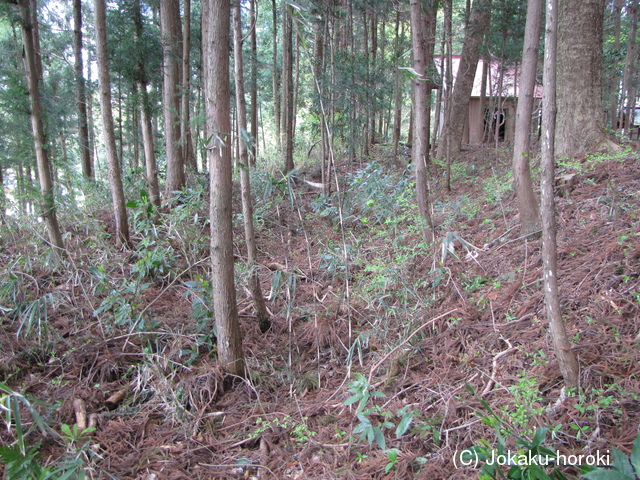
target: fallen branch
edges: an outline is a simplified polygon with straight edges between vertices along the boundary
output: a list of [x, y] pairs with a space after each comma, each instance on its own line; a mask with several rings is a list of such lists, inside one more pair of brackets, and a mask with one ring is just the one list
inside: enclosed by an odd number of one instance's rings
[[487, 395], [492, 389], [495, 383], [495, 374], [496, 376], [498, 366], [497, 363], [499, 359], [515, 350], [515, 349], [507, 338], [502, 338], [509, 348], [495, 355], [493, 359], [492, 366], [492, 372], [488, 382], [482, 392], [481, 396]]

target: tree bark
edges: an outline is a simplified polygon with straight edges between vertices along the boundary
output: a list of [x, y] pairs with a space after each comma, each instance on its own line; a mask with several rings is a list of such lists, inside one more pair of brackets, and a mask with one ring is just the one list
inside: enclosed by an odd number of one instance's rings
[[635, 114], [636, 97], [635, 92], [635, 88], [637, 81], [635, 64], [637, 53], [637, 42], [636, 38], [637, 34], [638, 10], [638, 0], [632, 0], [626, 8], [630, 23], [629, 31], [629, 35], [623, 80], [623, 90], [621, 115], [620, 128], [624, 128], [624, 134], [631, 138], [631, 128]]
[[93, 109], [93, 96], [92, 79], [91, 58], [90, 50], [88, 53], [88, 57], [89, 59], [86, 72], [86, 79], [87, 77], [86, 87], [87, 103], [86, 101], [88, 119], [90, 148], [94, 163], [93, 165], [94, 173], [100, 170], [100, 164], [97, 149], [95, 119]]
[[250, 0], [250, 29], [251, 57], [250, 84], [251, 120], [251, 147], [249, 161], [249, 166], [255, 166], [258, 150], [258, 108], [257, 95], [258, 91], [257, 82], [257, 68], [258, 64], [257, 49], [257, 21], [256, 0]]
[[554, 192], [555, 180], [555, 157], [554, 153], [556, 105], [556, 30], [557, 0], [546, 0], [546, 22], [544, 72], [544, 86], [542, 120], [542, 151], [541, 206], [543, 233], [543, 256], [544, 289], [546, 312], [555, 353], [559, 362], [559, 367], [567, 388], [577, 388], [579, 383], [579, 365], [570, 343], [562, 317], [558, 290], [555, 206]]
[[371, 90], [370, 109], [370, 143], [375, 145], [376, 121], [377, 112], [376, 103], [376, 86], [374, 80], [376, 75], [376, 71], [378, 43], [378, 36], [377, 32], [378, 26], [378, 16], [375, 8], [375, 4], [372, 5], [371, 20], [371, 62], [369, 76], [369, 86], [368, 90]]
[[283, 174], [285, 175], [294, 169], [293, 156], [293, 114], [294, 110], [293, 99], [293, 33], [291, 13], [290, 11], [291, 7], [285, 2], [283, 2], [283, 26], [282, 30], [283, 42], [282, 93], [282, 110], [283, 118], [282, 127], [284, 130], [284, 147], [285, 145]]
[[114, 209], [116, 225], [116, 244], [121, 247], [130, 248], [130, 243], [128, 222], [119, 159], [118, 161], [111, 101], [111, 87], [108, 60], [106, 25], [106, 0], [94, 0], [96, 45], [99, 86], [99, 94], [102, 116], [103, 132], [106, 155], [106, 159], [109, 175], [109, 181]]
[[[142, 133], [145, 162], [145, 168], [147, 184], [149, 189], [149, 200], [151, 204], [157, 207], [161, 206], [160, 194], [155, 153], [153, 129], [151, 118], [152, 117], [147, 88], [147, 78], [144, 66], [144, 61], [138, 49], [138, 55], [135, 73], [137, 87], [140, 97], [140, 120]], [[135, 30], [134, 37], [136, 42], [139, 42], [142, 37], [143, 26], [140, 8], [140, 0], [135, 0], [133, 13]]]
[[364, 51], [365, 77], [363, 83], [365, 88], [363, 105], [364, 113], [364, 119], [362, 145], [362, 156], [367, 159], [370, 155], [369, 148], [370, 118], [372, 115], [371, 94], [370, 71], [370, 58], [369, 41], [367, 12], [366, 3], [362, 10], [362, 19], [364, 43]]
[[[613, 68], [608, 80], [609, 103], [609, 115], [612, 128], [616, 128], [618, 117], [618, 99], [620, 76], [618, 72], [618, 68]], [[626, 0], [614, 0], [613, 5], [613, 10], [612, 14], [614, 22], [614, 52], [618, 53], [620, 50], [621, 25], [622, 9]]]
[[443, 157], [448, 142], [451, 155], [457, 155], [460, 151], [465, 124], [468, 120], [470, 98], [480, 53], [480, 47], [484, 37], [484, 33], [488, 30], [491, 16], [491, 0], [475, 0], [471, 9], [471, 14], [465, 30], [465, 36], [460, 58], [460, 61], [449, 103], [446, 107], [447, 110], [443, 134], [438, 149], [438, 156]]
[[532, 184], [529, 161], [531, 129], [538, 49], [543, 5], [543, 0], [529, 0], [528, 4], [520, 81], [520, 90], [517, 107], [514, 146], [512, 164], [515, 189], [517, 194], [521, 228], [521, 234], [527, 236], [540, 230], [540, 220], [537, 203]]
[[272, 0], [272, 21], [273, 25], [272, 40], [273, 44], [272, 57], [272, 72], [274, 112], [276, 146], [279, 151], [281, 148], [281, 118], [282, 114], [281, 109], [280, 84], [280, 77], [278, 69], [277, 54], [277, 30], [278, 20], [276, 0]]
[[558, 112], [556, 138], [556, 154], [561, 157], [570, 157], [602, 148], [615, 148], [605, 131], [605, 125], [602, 104], [602, 52], [604, 0], [560, 0], [558, 15], [557, 89], [557, 104]]
[[210, 189], [211, 251], [214, 312], [217, 331], [217, 343], [218, 359], [223, 369], [232, 375], [245, 376], [244, 360], [236, 301], [236, 294], [234, 282], [234, 267], [231, 200], [232, 196], [232, 177], [229, 64], [230, 20], [230, 0], [204, 0], [202, 4], [203, 32], [203, 58], [205, 105], [205, 112], [207, 119], [207, 132], [205, 137], [211, 138], [211, 143], [207, 146], [210, 170]]
[[161, 206], [161, 202], [156, 159], [155, 154], [152, 122], [146, 82], [142, 80], [138, 82], [138, 89], [141, 95], [140, 116], [145, 158], [145, 168], [146, 178], [149, 190], [149, 200], [151, 204], [159, 208]]
[[[394, 155], [398, 156], [398, 146], [400, 141], [402, 116], [402, 100], [404, 92], [404, 88], [403, 75], [400, 69], [401, 48], [400, 31], [400, 11], [397, 9], [396, 14], [395, 29], [394, 52], [394, 56], [397, 60], [395, 65], [394, 80], [395, 93], [394, 98], [394, 115], [393, 138]], [[403, 36], [404, 34], [404, 23], [403, 25]]]
[[0, 225], [6, 225], [6, 197], [4, 193], [4, 174], [3, 169], [0, 165]]
[[442, 61], [444, 64], [443, 71], [445, 72], [443, 76], [444, 98], [444, 126], [442, 134], [438, 142], [438, 152], [440, 157], [445, 156], [446, 160], [445, 187], [447, 191], [451, 192], [451, 161], [450, 136], [446, 135], [446, 130], [451, 121], [451, 114], [452, 110], [450, 107], [452, 97], [453, 83], [452, 60], [452, 42], [453, 4], [452, 0], [444, 0], [444, 31], [446, 52], [445, 57]]
[[160, 20], [163, 48], [163, 107], [164, 131], [166, 154], [166, 197], [172, 197], [173, 193], [182, 189], [185, 183], [184, 168], [184, 160], [182, 154], [180, 134], [180, 96], [178, 86], [180, 79], [181, 53], [180, 45], [182, 38], [180, 20], [179, 0], [160, 0]]
[[[137, 108], [137, 105], [133, 104], [130, 106], [131, 110], [129, 114], [131, 119], [132, 125], [132, 146], [133, 150], [132, 165], [134, 170], [137, 171], [140, 166], [140, 155], [139, 148], [140, 127], [139, 116]], [[133, 97], [137, 97], [138, 93], [137, 85], [133, 81], [132, 88]]]
[[247, 246], [247, 267], [250, 272], [249, 287], [253, 299], [260, 330], [264, 333], [270, 328], [271, 324], [262, 293], [257, 267], [257, 252], [253, 219], [253, 209], [249, 173], [249, 160], [248, 137], [246, 117], [246, 108], [242, 52], [242, 27], [240, 6], [236, 4], [233, 8], [234, 22], [234, 57], [235, 88], [237, 116], [237, 127], [240, 153], [238, 165], [240, 171], [241, 193], [245, 239]]
[[428, 54], [429, 48], [427, 44], [436, 40], [427, 38], [430, 34], [430, 24], [435, 22], [435, 16], [436, 8], [432, 1], [410, 0], [411, 32], [413, 50], [413, 69], [421, 76], [413, 81], [413, 110], [415, 117], [412, 150], [412, 161], [415, 170], [415, 174], [418, 208], [426, 223], [425, 238], [429, 241], [434, 241], [434, 226], [432, 221], [427, 178], [427, 164], [429, 160], [429, 130], [431, 78], [428, 69], [432, 62], [433, 49], [430, 58]]
[[182, 143], [182, 157], [186, 166], [197, 172], [197, 163], [193, 146], [193, 140], [191, 132], [190, 111], [191, 75], [191, 65], [190, 61], [191, 43], [191, 0], [184, 0], [184, 22], [182, 47], [182, 98], [181, 105], [180, 136]]
[[89, 139], [89, 132], [87, 114], [87, 103], [85, 82], [83, 73], [82, 44], [82, 4], [81, 0], [73, 0], [74, 30], [74, 46], [75, 68], [76, 91], [78, 114], [79, 144], [82, 172], [85, 179], [94, 179], [93, 162]]
[[19, 0], [19, 6], [21, 19], [25, 69], [31, 108], [31, 121], [41, 195], [41, 213], [47, 225], [49, 240], [56, 254], [62, 254], [64, 250], [64, 245], [57, 218], [51, 169], [43, 120], [43, 114], [39, 86], [39, 80], [41, 76], [37, 58], [37, 19], [31, 5], [30, 0]]

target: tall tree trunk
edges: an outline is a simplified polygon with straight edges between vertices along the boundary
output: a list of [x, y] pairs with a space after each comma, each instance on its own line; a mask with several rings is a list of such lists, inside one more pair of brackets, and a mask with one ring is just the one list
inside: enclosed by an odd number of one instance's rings
[[228, 373], [243, 377], [245, 373], [241, 334], [239, 326], [234, 279], [233, 235], [232, 230], [232, 177], [229, 64], [230, 20], [230, 0], [202, 0], [203, 33], [203, 56], [205, 107], [207, 122], [207, 132], [204, 137], [211, 138], [211, 143], [207, 145], [210, 173], [210, 188], [211, 252], [214, 313], [217, 330], [217, 343], [218, 359], [222, 368]]
[[297, 124], [298, 98], [300, 81], [300, 36], [296, 25], [295, 32], [293, 38], [295, 38], [295, 49], [293, 54], [294, 58], [293, 88], [292, 101], [291, 127], [292, 135], [292, 139], [295, 139], [295, 135]]
[[172, 197], [173, 193], [182, 189], [185, 183], [184, 168], [180, 136], [180, 93], [178, 87], [180, 81], [181, 53], [180, 44], [182, 40], [179, 4], [179, 0], [160, 0], [160, 19], [163, 47], [163, 107], [164, 131], [166, 154], [166, 197]]
[[90, 147], [88, 122], [87, 117], [87, 103], [85, 83], [83, 71], [82, 47], [82, 4], [81, 0], [73, 0], [74, 30], [74, 46], [75, 68], [76, 93], [78, 113], [79, 144], [82, 172], [85, 179], [94, 179], [92, 152]]
[[282, 92], [282, 102], [283, 118], [282, 127], [284, 130], [284, 145], [285, 145], [283, 173], [286, 174], [294, 169], [293, 156], [293, 114], [294, 110], [293, 101], [293, 35], [291, 8], [288, 3], [283, 2], [283, 29], [282, 27], [283, 45]]
[[370, 61], [369, 38], [368, 32], [369, 28], [367, 17], [367, 9], [366, 4], [363, 8], [363, 19], [362, 19], [364, 43], [364, 52], [365, 74], [364, 82], [363, 82], [365, 91], [364, 96], [364, 132], [362, 140], [363, 150], [363, 157], [367, 158], [370, 154], [369, 149], [370, 118], [372, 114], [370, 83]]
[[274, 112], [276, 146], [278, 150], [281, 150], [281, 140], [282, 136], [281, 131], [281, 121], [282, 115], [281, 108], [280, 85], [280, 78], [277, 59], [277, 38], [278, 12], [276, 0], [272, 0], [272, 20], [273, 24], [272, 39], [273, 44], [272, 57], [272, 73]]
[[247, 140], [246, 105], [244, 87], [244, 80], [242, 50], [242, 27], [240, 6], [233, 6], [234, 23], [234, 57], [235, 88], [237, 116], [237, 126], [240, 152], [238, 165], [240, 170], [241, 191], [243, 219], [248, 256], [247, 267], [250, 272], [249, 287], [253, 299], [260, 330], [264, 333], [270, 328], [271, 324], [262, 293], [257, 267], [257, 252], [253, 220], [253, 209], [249, 173], [249, 154]]
[[635, 114], [636, 97], [635, 92], [635, 87], [637, 83], [637, 77], [635, 65], [637, 54], [637, 42], [636, 38], [637, 34], [638, 10], [638, 0], [631, 0], [631, 2], [627, 7], [627, 13], [630, 21], [629, 36], [624, 73], [623, 87], [622, 106], [621, 112], [625, 112], [621, 117], [625, 120], [620, 122], [620, 127], [624, 129], [625, 135], [631, 137], [631, 128]]
[[[202, 61], [199, 61], [196, 66], [198, 79], [196, 91], [196, 99], [195, 110], [198, 116], [202, 116], [204, 111], [203, 86], [203, 74]], [[195, 138], [195, 150], [197, 153], [196, 157], [199, 158], [204, 172], [208, 171], [206, 152], [201, 147], [203, 140], [201, 140], [201, 129], [205, 131], [204, 127], [201, 127], [201, 122], [196, 123]], [[202, 41], [197, 43], [201, 60], [203, 57], [203, 52]]]
[[327, 27], [326, 15], [321, 14], [322, 20], [315, 25], [314, 57], [312, 62], [313, 68], [313, 79], [315, 90], [318, 96], [318, 100], [315, 104], [315, 113], [320, 120], [319, 125], [321, 140], [321, 179], [323, 186], [323, 193], [327, 194], [326, 170], [328, 146], [327, 125], [327, 119], [325, 107], [325, 83], [323, 75], [324, 69], [324, 52], [325, 30]]
[[32, 33], [35, 55], [35, 60], [36, 68], [35, 70], [37, 77], [39, 83], [43, 82], [43, 72], [42, 57], [41, 52], [39, 31], [38, 24], [38, 5], [37, 0], [29, 0], [29, 5], [31, 16], [31, 23], [33, 26]]
[[91, 56], [90, 51], [88, 51], [88, 61], [86, 77], [87, 79], [86, 87], [87, 103], [86, 101], [88, 120], [90, 149], [93, 160], [93, 172], [95, 178], [96, 173], [100, 171], [100, 167], [99, 158], [97, 153], [96, 130], [93, 111], [93, 96], [92, 79]]
[[122, 94], [122, 78], [118, 76], [117, 81], [117, 88], [118, 100], [117, 104], [118, 108], [117, 122], [118, 126], [117, 133], [118, 131], [118, 152], [117, 156], [120, 160], [121, 164], [121, 168], [124, 168], [124, 155], [123, 124]]
[[557, 87], [557, 109], [556, 154], [561, 157], [572, 157], [580, 153], [585, 153], [601, 148], [617, 148], [606, 135], [602, 104], [602, 52], [604, 0], [560, 0], [558, 16]]
[[156, 159], [155, 155], [153, 131], [149, 101], [146, 82], [140, 80], [137, 85], [141, 95], [140, 116], [144, 149], [146, 178], [149, 190], [149, 200], [151, 204], [160, 207], [161, 203]]
[[96, 45], [98, 73], [99, 79], [99, 94], [102, 116], [103, 132], [106, 155], [106, 159], [109, 175], [109, 181], [114, 208], [116, 227], [116, 244], [125, 248], [130, 248], [130, 243], [128, 221], [125, 203], [125, 199], [122, 181], [120, 164], [118, 160], [111, 102], [111, 87], [108, 60], [106, 25], [106, 0], [94, 0]]
[[[155, 154], [153, 127], [151, 119], [152, 115], [148, 97], [146, 72], [144, 66], [144, 60], [138, 52], [137, 63], [135, 69], [136, 84], [140, 97], [140, 119], [144, 149], [146, 178], [149, 191], [149, 200], [151, 204], [157, 207], [161, 206], [156, 159]], [[134, 37], [137, 44], [142, 37], [143, 25], [140, 7], [140, 0], [135, 0], [133, 13], [135, 30]]]
[[412, 159], [415, 171], [417, 198], [418, 208], [426, 223], [425, 236], [428, 241], [434, 241], [434, 227], [431, 215], [429, 195], [427, 180], [427, 164], [429, 160], [429, 130], [431, 78], [429, 68], [432, 62], [433, 49], [431, 49], [431, 59], [428, 55], [429, 48], [427, 44], [436, 40], [427, 38], [431, 32], [430, 24], [435, 23], [436, 6], [432, 0], [410, 0], [411, 31], [413, 50], [413, 69], [421, 76], [413, 81], [413, 109], [415, 117], [412, 151]]
[[491, 0], [475, 0], [471, 9], [471, 14], [465, 32], [465, 36], [454, 86], [448, 105], [444, 130], [438, 150], [438, 155], [442, 157], [445, 151], [443, 147], [448, 141], [451, 155], [458, 155], [460, 151], [465, 124], [468, 120], [470, 99], [482, 42], [484, 37], [484, 33], [488, 30], [491, 16]]
[[41, 195], [41, 213], [47, 225], [49, 240], [56, 254], [61, 254], [64, 250], [64, 245], [57, 218], [51, 169], [43, 120], [43, 114], [39, 88], [41, 67], [37, 60], [39, 55], [36, 49], [38, 35], [37, 30], [37, 19], [30, 0], [18, 0], [21, 19], [25, 69], [31, 108], [31, 121]]
[[[616, 128], [618, 120], [618, 98], [620, 78], [617, 66], [615, 67], [610, 74], [608, 87], [609, 95], [609, 115], [612, 128]], [[614, 31], [614, 52], [618, 53], [620, 49], [621, 27], [622, 8], [623, 8], [625, 0], [614, 0], [613, 5]]]
[[555, 157], [554, 153], [556, 106], [556, 28], [557, 0], [546, 0], [546, 22], [544, 70], [543, 74], [544, 82], [542, 132], [542, 152], [541, 207], [543, 231], [543, 262], [545, 303], [552, 341], [562, 375], [568, 388], [577, 388], [579, 383], [579, 366], [575, 353], [571, 350], [571, 346], [562, 317], [558, 292], [556, 230], [554, 190], [555, 182]]
[[4, 174], [3, 169], [0, 165], [0, 225], [6, 225], [6, 198], [4, 192]]
[[446, 51], [444, 60], [445, 64], [443, 79], [444, 85], [444, 128], [438, 144], [438, 151], [444, 153], [440, 153], [439, 157], [446, 156], [446, 170], [445, 187], [447, 191], [451, 192], [451, 137], [446, 134], [446, 130], [451, 122], [451, 116], [452, 110], [450, 107], [451, 103], [453, 86], [452, 57], [452, 41], [453, 5], [452, 0], [445, 0], [444, 5], [444, 31]]
[[[139, 117], [136, 104], [134, 102], [131, 106], [131, 111], [130, 115], [132, 123], [132, 144], [133, 150], [132, 163], [133, 169], [137, 171], [139, 169], [140, 163], [139, 141], [140, 133]], [[134, 82], [132, 86], [132, 91], [134, 98], [138, 96], [138, 91], [137, 87]]]
[[251, 121], [251, 149], [249, 159], [249, 165], [254, 166], [257, 157], [258, 149], [258, 108], [257, 95], [258, 91], [257, 82], [257, 67], [258, 63], [257, 50], [257, 21], [256, 0], [250, 0], [250, 29], [251, 57], [250, 82]]
[[182, 46], [182, 91], [181, 114], [180, 126], [181, 130], [180, 135], [182, 143], [182, 157], [186, 166], [197, 172], [197, 163], [193, 146], [193, 140], [191, 132], [190, 117], [191, 70], [190, 56], [191, 50], [191, 0], [184, 0], [184, 22]]
[[518, 201], [521, 229], [521, 234], [528, 236], [540, 230], [540, 219], [536, 199], [534, 194], [529, 162], [531, 129], [536, 71], [543, 4], [543, 0], [528, 0], [528, 4], [520, 81], [520, 92], [517, 105], [514, 148], [512, 160], [513, 175]]
[[377, 29], [378, 17], [374, 5], [372, 5], [371, 20], [371, 58], [367, 91], [370, 91], [370, 98], [369, 102], [370, 108], [369, 116], [370, 120], [370, 125], [369, 129], [370, 137], [370, 142], [373, 146], [375, 142], [376, 126], [376, 117], [377, 113], [376, 104], [376, 95], [375, 76], [377, 59], [378, 41]]
[[[430, 153], [435, 155], [435, 149], [439, 141], [440, 125], [442, 110], [442, 104], [444, 96], [443, 94], [444, 78], [444, 68], [445, 62], [444, 62], [446, 50], [446, 29], [443, 28], [441, 41], [440, 44], [440, 73], [441, 83], [437, 89], [435, 110], [434, 115], [434, 124], [432, 128], [431, 141], [431, 148]], [[443, 16], [446, 16], [446, 6], [444, 1], [443, 4]]]
[[[396, 60], [394, 75], [394, 89], [395, 93], [394, 102], [394, 116], [393, 141], [394, 155], [398, 156], [398, 147], [400, 140], [402, 116], [402, 101], [404, 90], [403, 74], [400, 69], [401, 48], [400, 29], [400, 11], [396, 10], [395, 32], [394, 49], [394, 57]], [[404, 34], [404, 23], [402, 33]]]

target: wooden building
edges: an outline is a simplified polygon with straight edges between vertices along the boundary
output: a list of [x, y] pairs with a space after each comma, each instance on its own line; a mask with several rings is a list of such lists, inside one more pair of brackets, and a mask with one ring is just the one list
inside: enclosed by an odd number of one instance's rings
[[[463, 134], [463, 144], [477, 145], [486, 142], [493, 142], [497, 139], [501, 142], [512, 142], [515, 134], [515, 121], [520, 69], [520, 66], [504, 65], [497, 61], [492, 61], [485, 66], [485, 59], [480, 59], [478, 63], [469, 105], [469, 112]], [[532, 128], [535, 133], [539, 129], [540, 111], [542, 95], [542, 86], [537, 83], [534, 94], [534, 120]], [[461, 57], [455, 54], [452, 58], [452, 67], [454, 83]], [[440, 134], [444, 125], [444, 101], [445, 95], [443, 94], [443, 104], [440, 110]], [[442, 61], [441, 57], [436, 57], [434, 62], [440, 74]], [[485, 76], [485, 95], [482, 95], [483, 76]]]

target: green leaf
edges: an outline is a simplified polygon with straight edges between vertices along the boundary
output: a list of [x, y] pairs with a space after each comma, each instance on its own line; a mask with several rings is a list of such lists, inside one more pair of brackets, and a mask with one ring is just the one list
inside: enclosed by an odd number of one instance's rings
[[622, 473], [615, 470], [599, 469], [583, 475], [583, 478], [590, 480], [634, 480], [634, 478], [626, 475]]
[[346, 400], [343, 403], [344, 406], [347, 406], [357, 402], [360, 400], [361, 400], [362, 396], [361, 394], [357, 394], [350, 397]]
[[640, 432], [633, 443], [633, 450], [630, 456], [630, 460], [633, 467], [635, 471], [636, 475], [640, 477]]
[[400, 450], [396, 448], [392, 448], [387, 450], [386, 449], [386, 453], [388, 458], [390, 462], [397, 462], [397, 458], [399, 453], [400, 453]]
[[539, 427], [541, 428], [538, 428], [534, 436], [531, 446], [534, 448], [539, 446], [544, 442], [548, 429], [543, 427]]
[[399, 69], [404, 71], [407, 77], [412, 78], [418, 79], [422, 79], [425, 77], [424, 76], [417, 72], [414, 68], [408, 67], [399, 67]]
[[413, 412], [409, 412], [404, 415], [398, 425], [395, 432], [397, 438], [398, 438], [405, 434], [412, 422], [413, 418]]
[[373, 430], [373, 435], [376, 442], [382, 450], [385, 450], [386, 446], [386, 441], [383, 433], [379, 427], [374, 427]]
[[615, 469], [625, 475], [632, 479], [634, 478], [634, 471], [632, 467], [628, 457], [618, 449], [614, 449], [613, 454], [613, 461], [612, 463]]
[[66, 424], [62, 424], [60, 428], [63, 433], [68, 436], [72, 436], [72, 432], [70, 426]]
[[[533, 464], [528, 467], [529, 478], [533, 478], [537, 480], [551, 480], [551, 476], [550, 478], [543, 469], [542, 469], [537, 465]], [[534, 475], [533, 477], [529, 474], [533, 473]]]

